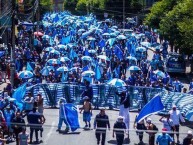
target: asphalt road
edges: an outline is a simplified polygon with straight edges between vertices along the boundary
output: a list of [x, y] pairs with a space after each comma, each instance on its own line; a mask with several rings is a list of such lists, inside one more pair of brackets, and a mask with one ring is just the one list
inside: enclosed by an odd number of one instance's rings
[[[44, 126], [43, 138], [39, 138], [43, 140], [43, 141], [42, 145], [96, 145], [95, 130], [91, 129], [92, 130], [83, 130], [84, 124], [82, 120], [82, 114], [79, 115], [80, 124], [81, 128], [74, 132], [70, 132], [67, 134], [60, 134], [56, 132], [58, 121], [58, 109], [46, 109], [44, 113], [46, 118], [46, 122]], [[106, 140], [106, 145], [116, 145], [116, 139], [112, 137], [112, 128], [118, 116], [119, 111], [106, 110], [106, 114], [108, 115], [110, 120], [111, 130], [107, 131]], [[130, 137], [131, 143], [130, 141], [129, 145], [134, 145], [139, 142], [138, 137], [136, 134], [135, 130], [133, 128], [133, 123], [135, 119], [136, 113], [130, 113]], [[154, 115], [152, 116], [151, 117], [152, 121], [161, 131], [162, 125], [158, 120], [161, 117]], [[182, 140], [185, 136], [187, 131], [188, 131], [188, 128], [184, 126], [180, 128], [180, 138], [181, 142]], [[93, 128], [94, 117], [95, 117], [98, 112], [99, 114], [99, 110], [94, 110], [93, 113], [91, 124], [91, 128]], [[144, 135], [144, 142], [148, 144], [148, 136], [145, 132]], [[125, 144], [129, 144], [127, 140], [125, 140]], [[11, 145], [15, 145], [15, 142], [11, 143], [9, 144]], [[62, 130], [64, 130], [66, 126], [63, 126]], [[29, 128], [27, 128], [27, 132], [29, 133]], [[34, 142], [35, 140], [35, 134], [33, 140]]]

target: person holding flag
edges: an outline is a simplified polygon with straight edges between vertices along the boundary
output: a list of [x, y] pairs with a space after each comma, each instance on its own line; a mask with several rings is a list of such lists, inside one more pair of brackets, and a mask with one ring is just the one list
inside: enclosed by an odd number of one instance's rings
[[58, 131], [60, 134], [62, 125], [63, 121], [64, 122], [66, 126], [66, 128], [64, 132], [66, 133], [69, 132], [69, 125], [65, 116], [64, 104], [66, 103], [66, 99], [64, 98], [60, 98], [59, 103], [59, 118], [58, 129], [55, 131]]

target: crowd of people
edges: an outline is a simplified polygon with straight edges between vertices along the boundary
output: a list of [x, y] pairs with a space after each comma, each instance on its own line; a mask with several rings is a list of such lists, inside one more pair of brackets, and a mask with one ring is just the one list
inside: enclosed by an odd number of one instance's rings
[[[6, 140], [3, 137], [5, 133], [9, 136], [6, 141], [11, 141], [14, 136], [17, 145], [22, 145], [29, 140], [31, 144], [34, 131], [37, 144], [39, 141], [39, 131], [41, 137], [45, 120], [43, 113], [43, 99], [40, 92], [36, 97], [29, 93], [24, 100], [24, 107], [21, 111], [14, 103], [11, 96], [14, 89], [26, 82], [29, 86], [34, 84], [45, 83], [53, 83], [66, 82], [79, 84], [83, 84], [85, 79], [90, 84], [103, 84], [114, 78], [118, 78], [124, 81], [127, 85], [134, 86], [143, 86], [157, 88], [164, 88], [170, 91], [181, 92], [187, 93], [187, 88], [183, 89], [183, 85], [177, 77], [173, 80], [164, 68], [164, 61], [168, 53], [168, 42], [165, 40], [158, 44], [157, 40], [160, 35], [154, 31], [152, 31], [146, 26], [142, 25], [133, 27], [135, 25], [129, 25], [131, 33], [127, 36], [124, 32], [110, 21], [98, 22], [93, 15], [86, 17], [73, 16], [66, 12], [54, 14], [46, 14], [43, 19], [43, 25], [37, 26], [39, 31], [34, 34], [33, 45], [29, 44], [32, 42], [31, 32], [34, 25], [25, 24], [21, 23], [17, 36], [16, 42], [17, 46], [15, 49], [15, 69], [14, 86], [11, 85], [10, 80], [11, 63], [10, 58], [11, 47], [9, 45], [5, 56], [1, 57], [0, 62], [0, 81], [7, 84], [3, 91], [0, 102], [1, 134], [0, 143]], [[114, 124], [113, 137], [115, 132], [118, 145], [123, 145], [124, 131], [125, 129], [129, 139], [129, 107], [127, 95], [125, 91], [116, 94], [120, 97], [120, 111], [118, 121]], [[169, 135], [165, 133], [171, 131], [171, 127], [176, 129], [172, 130], [179, 133], [179, 118], [184, 121], [179, 113], [170, 112], [168, 117], [159, 119], [164, 125], [163, 134], [158, 136], [156, 143], [160, 145], [163, 138], [170, 143], [174, 142], [174, 138], [173, 133]], [[101, 109], [99, 114], [95, 118], [94, 128], [97, 128], [96, 132], [97, 144], [100, 144], [100, 136], [102, 133], [102, 140], [101, 145], [105, 144], [106, 129], [102, 130], [99, 128], [110, 128], [109, 121], [104, 109]], [[84, 103], [81, 109], [83, 112], [83, 120], [85, 123], [85, 128], [91, 128], [91, 122], [92, 106], [90, 100], [92, 100], [92, 90], [86, 90], [82, 95]], [[154, 130], [150, 117], [148, 119], [134, 125], [137, 130], [140, 142], [143, 143], [143, 132], [149, 133], [149, 145], [153, 145], [155, 141], [155, 133], [147, 130]], [[61, 99], [59, 104], [59, 122], [57, 131], [61, 131], [62, 122], [67, 124], [62, 113], [63, 109], [60, 105], [66, 101]], [[147, 59], [148, 55], [147, 50], [153, 44], [159, 49], [153, 49], [153, 55], [152, 60]], [[30, 71], [34, 74], [29, 77], [27, 73], [24, 77], [19, 76], [22, 71]], [[29, 124], [30, 130], [30, 137], [26, 132], [26, 125]], [[160, 76], [155, 72], [162, 71], [165, 76]], [[190, 89], [193, 89], [193, 82], [190, 82]], [[70, 131], [67, 125], [65, 132]], [[132, 66], [139, 68], [130, 70]], [[27, 124], [23, 118], [27, 116]], [[187, 139], [193, 134], [189, 132]], [[183, 145], [190, 145], [191, 138], [188, 143]], [[92, 71], [92, 73], [84, 74], [88, 71]], [[177, 133], [177, 142], [179, 142], [179, 137]], [[116, 130], [117, 128], [122, 130]]]

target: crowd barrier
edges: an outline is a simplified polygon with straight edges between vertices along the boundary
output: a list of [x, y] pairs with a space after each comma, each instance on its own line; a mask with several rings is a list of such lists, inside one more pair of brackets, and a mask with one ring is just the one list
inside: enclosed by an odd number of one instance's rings
[[[166, 112], [171, 109], [172, 104], [175, 104], [184, 114], [188, 111], [193, 110], [193, 95], [183, 93], [171, 92], [164, 89], [158, 88], [149, 87], [127, 86], [126, 87], [128, 92], [130, 96], [130, 109], [138, 109], [143, 107], [150, 99], [156, 95], [160, 95], [162, 99], [162, 101], [165, 107], [164, 111], [166, 111]], [[59, 98], [63, 97], [66, 98], [67, 102], [77, 104], [81, 104], [82, 100], [82, 96], [81, 95], [84, 90], [85, 86], [81, 85], [74, 84], [68, 83], [49, 83], [47, 84], [38, 84], [31, 86], [27, 87], [27, 92], [31, 92], [32, 93], [34, 97], [36, 97], [38, 92], [41, 92], [44, 98], [44, 106], [57, 106], [59, 99]], [[108, 107], [111, 109], [119, 109], [119, 103], [120, 99], [116, 94], [117, 90], [119, 93], [120, 89], [113, 86], [110, 86], [105, 84], [101, 84], [99, 85], [92, 85], [93, 91], [93, 102], [92, 102], [95, 107], [95, 108], [102, 107]]]

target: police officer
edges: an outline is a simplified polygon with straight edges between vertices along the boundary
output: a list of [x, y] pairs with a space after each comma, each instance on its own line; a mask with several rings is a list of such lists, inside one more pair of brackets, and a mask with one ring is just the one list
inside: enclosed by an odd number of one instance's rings
[[105, 114], [105, 109], [103, 108], [99, 111], [101, 112], [97, 115], [96, 116], [94, 122], [94, 129], [96, 129], [95, 136], [96, 134], [97, 141], [97, 145], [101, 144], [100, 143], [100, 137], [102, 134], [102, 138], [101, 145], [105, 145], [106, 131], [108, 125], [108, 129], [110, 130], [110, 124], [109, 120], [108, 115]]
[[116, 134], [117, 145], [122, 145], [124, 140], [124, 133], [126, 133], [126, 126], [124, 122], [123, 121], [124, 117], [120, 116], [119, 115], [118, 119], [114, 125], [113, 130], [113, 135], [112, 135], [114, 139], [114, 134]]

